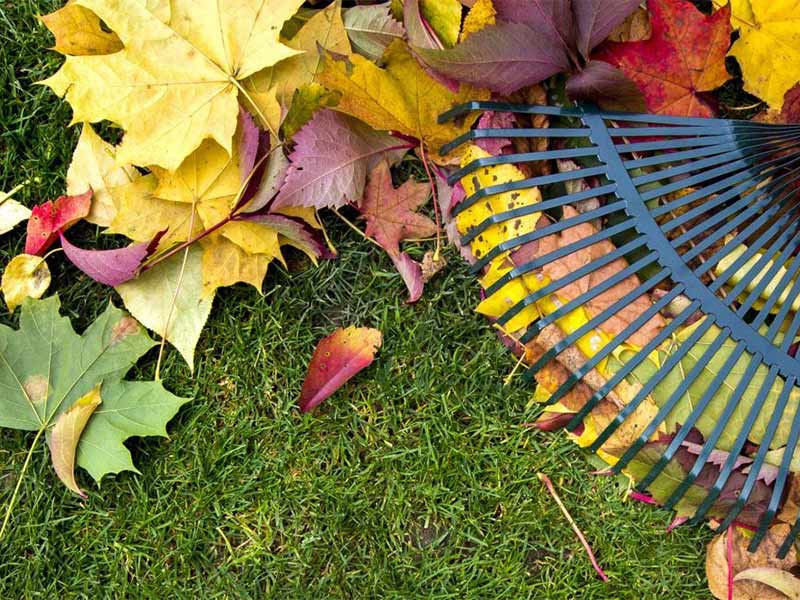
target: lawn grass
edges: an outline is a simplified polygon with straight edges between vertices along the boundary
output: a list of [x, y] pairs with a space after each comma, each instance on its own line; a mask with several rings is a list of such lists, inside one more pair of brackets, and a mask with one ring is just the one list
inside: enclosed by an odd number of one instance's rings
[[[194, 377], [171, 350], [162, 371], [169, 390], [196, 397], [171, 424], [169, 440], [150, 439], [130, 444], [141, 475], [127, 473], [95, 486], [83, 472], [79, 477], [90, 498], [82, 502], [60, 485], [43, 449], [35, 453], [8, 536], [0, 542], [0, 598], [491, 598], [707, 598], [703, 567], [707, 530], [686, 528], [665, 534], [670, 515], [628, 500], [618, 480], [594, 476], [582, 453], [562, 435], [536, 432], [522, 426], [539, 412], [529, 401], [532, 389], [519, 380], [502, 385], [513, 363], [485, 321], [471, 310], [479, 298], [477, 287], [453, 252], [447, 255], [452, 265], [432, 283], [417, 306], [404, 305], [404, 288], [389, 260], [346, 228], [334, 223], [331, 231], [342, 256], [315, 269], [297, 260], [292, 272], [272, 267], [262, 295], [244, 286], [222, 291], [198, 348]], [[2, 0], [0, 10], [0, 190], [36, 178], [18, 197], [30, 204], [62, 194], [65, 170], [78, 132], [67, 128], [69, 109], [44, 88], [31, 85], [57, 68], [59, 57], [44, 49], [53, 42], [33, 15], [54, 9], [59, 1]], [[377, 361], [312, 415], [301, 416], [294, 406], [315, 341], [341, 325], [369, 325], [383, 330], [385, 342]], [[49, 260], [63, 308], [80, 330], [97, 316], [111, 295], [109, 289], [89, 281], [57, 255]], [[0, 437], [0, 502], [7, 502], [33, 435], [5, 429]], [[536, 478], [536, 471], [548, 472], [612, 581], [599, 582], [568, 524]], [[23, 248], [21, 229], [3, 237], [0, 249], [2, 264]], [[136, 370], [135, 376], [153, 377], [153, 353]], [[98, 232], [81, 225], [76, 238], [93, 243]], [[2, 307], [0, 321], [15, 325], [17, 319]]]

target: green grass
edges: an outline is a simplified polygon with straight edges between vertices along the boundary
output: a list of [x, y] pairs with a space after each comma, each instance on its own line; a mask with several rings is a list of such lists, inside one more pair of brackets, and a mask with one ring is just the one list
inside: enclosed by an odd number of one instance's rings
[[[664, 533], [670, 515], [627, 500], [617, 480], [593, 476], [582, 452], [561, 434], [538, 433], [521, 426], [538, 414], [529, 401], [532, 390], [519, 380], [504, 388], [502, 379], [514, 365], [485, 321], [471, 310], [478, 300], [477, 287], [455, 256], [416, 306], [405, 306], [403, 285], [387, 258], [343, 227], [332, 226], [342, 259], [299, 271], [270, 270], [263, 296], [243, 286], [221, 292], [199, 347], [194, 378], [171, 350], [165, 365], [165, 384], [174, 392], [196, 397], [170, 425], [170, 439], [137, 440], [130, 445], [142, 475], [129, 473], [104, 481], [100, 489], [80, 473], [89, 500], [74, 498], [58, 481], [43, 449], [36, 451], [7, 537], [0, 542], [0, 598], [142, 597], [183, 598], [707, 598], [702, 562], [709, 532], [693, 528]], [[77, 131], [67, 128], [70, 111], [45, 89], [31, 84], [55, 70], [60, 58], [45, 49], [52, 41], [33, 16], [55, 8], [52, 1], [0, 1], [0, 190], [37, 177], [19, 197], [30, 204], [59, 195]], [[339, 325], [377, 326], [386, 339], [377, 361], [312, 415], [302, 417], [294, 406], [315, 341]], [[49, 260], [64, 310], [82, 330], [108, 302], [109, 290], [86, 279], [57, 255]], [[612, 581], [599, 582], [572, 531], [535, 476], [540, 469], [552, 477]], [[33, 436], [5, 429], [0, 437], [0, 502], [6, 503]], [[19, 229], [0, 242], [2, 264], [23, 248]], [[134, 375], [152, 378], [155, 356], [151, 354]], [[81, 225], [77, 238], [92, 243], [98, 232]], [[17, 318], [2, 310], [0, 321], [14, 325]]]

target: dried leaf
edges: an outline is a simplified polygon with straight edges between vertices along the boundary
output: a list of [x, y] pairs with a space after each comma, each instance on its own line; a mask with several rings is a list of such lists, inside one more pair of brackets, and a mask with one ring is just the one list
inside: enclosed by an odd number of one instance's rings
[[101, 20], [97, 15], [90, 10], [70, 0], [64, 7], [49, 14], [42, 16], [41, 20], [54, 35], [56, 43], [53, 49], [65, 55], [97, 55], [110, 54], [122, 50], [123, 44], [115, 33], [104, 30]]
[[403, 39], [405, 32], [403, 25], [392, 17], [390, 10], [390, 3], [386, 2], [382, 4], [355, 6], [344, 11], [344, 25], [355, 51], [374, 61], [379, 60], [388, 46], [396, 39]]
[[91, 207], [92, 190], [89, 189], [82, 194], [68, 196], [61, 196], [54, 201], [48, 201], [34, 207], [27, 225], [27, 233], [25, 249], [25, 254], [38, 255], [43, 254], [58, 238], [59, 234], [64, 232], [75, 223], [88, 215]]
[[158, 242], [157, 238], [149, 242], [144, 242], [117, 249], [105, 250], [88, 250], [80, 248], [70, 243], [65, 236], [61, 235], [61, 244], [66, 256], [77, 268], [94, 280], [105, 285], [114, 287], [135, 278], [142, 263], [149, 255]]

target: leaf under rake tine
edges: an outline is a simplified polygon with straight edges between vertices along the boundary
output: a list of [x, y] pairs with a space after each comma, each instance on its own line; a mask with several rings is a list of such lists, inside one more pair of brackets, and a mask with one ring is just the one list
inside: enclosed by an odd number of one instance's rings
[[[737, 408], [760, 364], [763, 357], [757, 355], [751, 355], [745, 372], [741, 377], [734, 392], [727, 402], [722, 414], [710, 434], [706, 439], [691, 469], [663, 505], [668, 510], [672, 510], [696, 479], [706, 464], [719, 439], [724, 432], [732, 415]], [[771, 380], [767, 386], [767, 378], [761, 388], [758, 395], [749, 412], [731, 451], [731, 455], [738, 455], [746, 440], [750, 430], [755, 422], [766, 399], [771, 386]], [[710, 389], [706, 392], [709, 396], [709, 403], [712, 399], [717, 389]], [[734, 362], [740, 358], [731, 356]], [[737, 447], [741, 441], [741, 446]]]
[[[659, 334], [632, 357], [602, 386], [601, 386], [577, 412], [567, 426], [568, 430], [574, 430], [605, 396], [627, 377], [654, 351], [686, 321], [700, 308], [700, 301], [694, 301], [683, 310], [659, 332]], [[634, 405], [631, 411], [635, 410], [636, 406], [648, 395], [649, 391], [643, 393], [640, 390], [627, 406]], [[683, 288], [679, 285], [675, 288], [683, 292]]]
[[735, 141], [733, 134], [728, 134], [705, 138], [696, 138], [673, 140], [666, 140], [650, 142], [637, 142], [618, 144], [614, 144], [615, 151], [619, 154], [626, 154], [637, 153], [661, 150], [671, 150], [683, 148], [691, 148], [707, 146], [714, 146]]
[[[640, 237], [583, 266], [531, 293], [526, 296], [507, 311], [511, 318], [527, 307], [539, 300], [621, 258], [630, 252], [645, 245], [646, 240]], [[551, 256], [558, 251], [554, 251], [535, 260], [523, 264], [514, 268], [485, 290], [487, 297], [499, 290], [510, 281], [526, 274], [554, 260]]]
[[[501, 224], [526, 215], [533, 214], [570, 204], [612, 193], [616, 190], [614, 185], [609, 185], [596, 188], [592, 188], [564, 196], [495, 214], [473, 227], [462, 236], [462, 244], [469, 243], [491, 226]], [[618, 202], [609, 206], [622, 207]]]
[[[778, 260], [774, 260], [772, 265], [766, 274], [762, 276], [758, 283], [753, 289], [739, 310], [742, 314], [751, 309], [757, 299], [761, 298], [767, 287], [772, 281], [791, 253], [795, 251], [800, 240], [800, 232], [793, 237], [791, 243], [787, 244]], [[757, 330], [765, 321], [772, 309], [781, 297], [781, 293], [770, 293], [750, 325]], [[791, 266], [787, 269], [776, 287], [777, 291], [786, 289], [800, 270], [800, 257], [796, 256], [791, 262]], [[788, 295], [780, 310], [788, 310], [791, 306], [792, 299], [797, 296]], [[745, 278], [752, 279], [761, 272], [749, 270]], [[793, 291], [799, 281], [799, 279], [793, 287]], [[775, 334], [769, 337], [771, 342]]]
[[591, 146], [587, 147], [560, 149], [511, 154], [478, 158], [448, 177], [448, 184], [453, 185], [461, 179], [481, 168], [511, 164], [516, 164], [549, 160], [573, 158], [596, 157], [596, 149]]
[[522, 114], [536, 114], [552, 116], [575, 117], [580, 117], [584, 114], [582, 109], [576, 108], [565, 108], [549, 106], [533, 105], [517, 105], [510, 103], [506, 103], [487, 101], [470, 101], [454, 107], [442, 114], [438, 118], [438, 123], [444, 123], [454, 120], [471, 112], [480, 111], [507, 112]]
[[588, 177], [601, 176], [605, 173], [605, 167], [591, 167], [525, 179], [481, 188], [458, 204], [450, 211], [454, 217], [471, 207], [479, 201], [484, 198], [506, 192], [523, 190], [529, 188], [576, 180]]
[[[645, 384], [632, 401], [625, 405], [589, 447], [591, 452], [597, 452], [602, 446], [637, 408], [668, 373], [672, 371], [688, 352], [711, 327], [714, 323], [714, 318], [709, 316], [702, 322], [698, 326], [685, 343], [681, 344], [674, 353], [670, 355], [662, 366]], [[626, 453], [611, 469], [619, 473], [649, 439], [663, 420], [674, 408], [677, 403], [683, 396], [690, 385], [702, 371], [703, 365], [711, 359], [717, 350], [709, 353], [709, 348], [695, 367], [668, 399], [667, 406], [662, 408], [659, 414], [648, 424], [638, 440], [633, 443]], [[725, 338], [723, 330], [718, 337], [720, 347]], [[658, 417], [662, 412], [664, 417]], [[705, 359], [706, 353], [710, 355]]]
[[593, 356], [578, 368], [571, 372], [566, 381], [551, 395], [549, 402], [555, 403], [585, 375], [597, 366], [632, 335], [638, 331], [647, 321], [655, 316], [661, 309], [665, 307], [680, 294], [681, 289], [677, 286], [667, 294], [656, 302], [616, 335]]
[[530, 129], [487, 128], [483, 129], [472, 129], [461, 135], [452, 141], [442, 146], [439, 154], [446, 155], [456, 148], [472, 140], [503, 138], [555, 138], [559, 139], [580, 138], [588, 138], [589, 130], [580, 128], [548, 128]]
[[[472, 267], [473, 274], [479, 272], [490, 262], [505, 252], [512, 250], [525, 244], [578, 225], [615, 212], [621, 211], [625, 205], [623, 201], [618, 201], [580, 214], [575, 217], [560, 221], [515, 238], [501, 242], [477, 261]], [[617, 229], [618, 232], [633, 227], [633, 220], [628, 220], [618, 225], [627, 225], [621, 229]]]
[[645, 158], [631, 159], [627, 159], [623, 161], [624, 168], [629, 171], [654, 166], [658, 166], [677, 162], [681, 162], [689, 160], [694, 161], [695, 159], [715, 156], [721, 153], [736, 151], [741, 153], [742, 149], [734, 143], [730, 143], [717, 146], [703, 147], [696, 149], [670, 153], [658, 154]]
[[[570, 334], [550, 349], [532, 366], [528, 369], [526, 375], [530, 378], [548, 362], [561, 352], [626, 306], [647, 292], [669, 276], [669, 269], [662, 269], [652, 277], [611, 305]], [[521, 343], [525, 344], [532, 339], [531, 332], [532, 327], [521, 339]]]
[[[655, 262], [658, 256], [656, 252], [650, 252], [639, 260], [573, 299], [538, 320], [523, 337], [524, 343], [533, 338], [528, 335], [536, 336], [546, 327], [565, 315], [580, 307], [585, 305], [604, 292], [609, 290], [633, 275], [639, 270]], [[510, 318], [507, 311], [497, 321], [502, 325], [506, 324]], [[650, 288], [646, 288], [640, 295], [647, 293]], [[661, 280], [667, 277], [666, 274]], [[631, 301], [636, 300], [635, 296]], [[613, 316], [612, 312], [609, 317]]]
[[638, 484], [639, 489], [645, 489], [653, 482], [674, 456], [680, 446], [714, 397], [720, 387], [730, 375], [731, 371], [735, 364], [740, 358], [745, 346], [744, 342], [738, 342], [734, 350], [717, 373], [712, 382], [704, 392], [699, 402], [695, 406], [687, 419], [676, 432], [668, 447], [655, 464]]

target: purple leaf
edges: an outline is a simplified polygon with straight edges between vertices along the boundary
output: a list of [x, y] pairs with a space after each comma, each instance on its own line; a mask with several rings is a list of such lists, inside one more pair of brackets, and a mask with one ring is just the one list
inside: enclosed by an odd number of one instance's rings
[[249, 113], [240, 107], [239, 118], [239, 125], [242, 129], [241, 135], [238, 146], [241, 168], [241, 174], [243, 183], [247, 179], [255, 164], [259, 148], [259, 143], [260, 133], [258, 128]]
[[421, 266], [415, 261], [406, 252], [402, 252], [394, 256], [390, 256], [397, 270], [403, 278], [409, 292], [408, 304], [412, 304], [418, 301], [422, 295], [424, 287]]
[[160, 232], [152, 241], [134, 244], [124, 248], [109, 250], [86, 250], [73, 245], [61, 233], [60, 237], [62, 247], [67, 258], [79, 269], [94, 280], [106, 285], [115, 287], [136, 277], [143, 261], [154, 249], [164, 232]]
[[[486, 111], [481, 117], [477, 125], [477, 129], [510, 129], [514, 128], [516, 121], [514, 114], [507, 112], [500, 112]], [[505, 149], [513, 144], [509, 138], [484, 138], [475, 141], [478, 146], [493, 156], [501, 155]]]
[[577, 101], [587, 101], [595, 103], [605, 110], [617, 110], [633, 112], [644, 112], [646, 108], [645, 99], [637, 85], [631, 80], [619, 69], [605, 62], [593, 60], [588, 62], [583, 70], [571, 76], [566, 85], [566, 90], [570, 99]]
[[409, 145], [384, 133], [377, 132], [356, 119], [324, 108], [294, 136], [296, 147], [290, 156], [291, 164], [287, 172], [286, 180], [272, 206], [272, 210], [289, 206], [339, 207], [351, 202], [359, 202], [363, 196], [367, 174], [387, 152], [394, 161], [403, 155]]
[[497, 13], [497, 18], [502, 21], [525, 24], [534, 32], [537, 38], [545, 43], [562, 46], [565, 50], [573, 47], [574, 31], [573, 17], [569, 1], [565, 0], [494, 0], [493, 4]]
[[588, 59], [591, 51], [608, 37], [615, 28], [623, 22], [641, 4], [641, 0], [572, 0], [573, 11], [575, 18], [577, 33], [577, 47], [584, 58]]
[[442, 49], [444, 46], [432, 28], [423, 15], [419, 4], [419, 0], [404, 0], [403, 13], [404, 25], [408, 35], [409, 42], [414, 46], [430, 49]]
[[344, 11], [344, 24], [353, 47], [355, 51], [375, 61], [379, 60], [388, 46], [393, 40], [405, 38], [405, 30], [403, 25], [392, 17], [390, 3], [386, 2], [382, 4], [355, 6]]
[[427, 64], [448, 77], [480, 87], [488, 88], [500, 94], [507, 95], [523, 87], [537, 83], [569, 67], [567, 56], [562, 46], [549, 43], [525, 25], [514, 23], [506, 23], [488, 27], [472, 35], [464, 42], [446, 50], [415, 49]]

